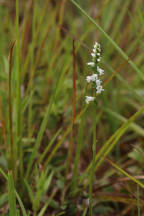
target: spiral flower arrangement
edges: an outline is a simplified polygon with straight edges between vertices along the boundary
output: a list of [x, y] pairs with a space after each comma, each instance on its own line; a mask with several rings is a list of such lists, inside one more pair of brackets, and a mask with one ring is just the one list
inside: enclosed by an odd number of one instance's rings
[[[98, 65], [101, 59], [101, 48], [99, 43], [95, 42], [91, 55], [92, 57], [92, 61], [87, 63], [87, 65], [91, 67], [93, 71], [93, 74], [91, 76], [87, 76], [86, 79], [87, 83], [93, 82], [96, 93], [95, 95], [100, 94], [101, 94], [102, 90], [103, 92], [104, 90], [102, 86], [102, 83], [101, 76], [104, 75], [104, 70], [99, 67]], [[85, 100], [88, 105], [89, 103], [90, 102], [95, 100], [95, 97], [90, 96], [86, 96]]]

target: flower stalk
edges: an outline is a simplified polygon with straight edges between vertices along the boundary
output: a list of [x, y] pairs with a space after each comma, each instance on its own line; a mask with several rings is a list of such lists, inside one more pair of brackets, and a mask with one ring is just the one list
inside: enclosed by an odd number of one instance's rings
[[[89, 76], [86, 77], [87, 84], [92, 82], [92, 85], [94, 89], [94, 96], [86, 96], [85, 98], [85, 102], [88, 104], [93, 101], [96, 101], [96, 97], [97, 95], [102, 93], [104, 90], [102, 86], [102, 83], [101, 76], [104, 75], [104, 70], [99, 67], [99, 65], [98, 65], [101, 59], [101, 48], [99, 43], [95, 42], [91, 55], [92, 57], [92, 61], [87, 63], [87, 65], [91, 67], [93, 72], [93, 74]], [[93, 192], [94, 174], [95, 163], [96, 149], [96, 103], [94, 103], [94, 115], [93, 120], [94, 118], [93, 129], [93, 138], [92, 153], [93, 151], [92, 166], [90, 171], [90, 175], [89, 194], [89, 215], [91, 216], [93, 215], [93, 211], [92, 202], [93, 201], [92, 196]]]

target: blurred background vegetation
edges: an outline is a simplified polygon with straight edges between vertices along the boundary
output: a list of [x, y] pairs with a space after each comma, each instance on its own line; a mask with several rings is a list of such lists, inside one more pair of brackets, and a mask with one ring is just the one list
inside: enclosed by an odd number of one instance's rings
[[[144, 153], [144, 118], [141, 108], [144, 104], [144, 89], [143, 85], [144, 75], [144, 57], [143, 53], [144, 49], [144, 4], [143, 0], [75, 0], [83, 9], [109, 36], [123, 51], [128, 56], [124, 58], [118, 50], [111, 42], [81, 11], [78, 7], [68, 0], [34, 0], [20, 1], [10, 0], [6, 1], [0, 0], [0, 174], [0, 215], [6, 216], [25, 215], [39, 216], [46, 215], [64, 215], [68, 216], [79, 215], [89, 215], [88, 210], [89, 206], [88, 199], [88, 181], [89, 173], [87, 169], [92, 160], [93, 124], [93, 106], [85, 104], [84, 98], [85, 94], [90, 95], [90, 89], [85, 80], [87, 74], [92, 73], [86, 64], [90, 59], [91, 50], [95, 41], [99, 42], [102, 47], [102, 56], [101, 67], [105, 70], [104, 81], [105, 90], [97, 99], [97, 154], [104, 146], [105, 148], [97, 162], [102, 158], [102, 163], [98, 165], [95, 175], [93, 194], [93, 215], [106, 216], [113, 215], [126, 216], [144, 215], [143, 205]], [[121, 135], [118, 129], [126, 124]], [[74, 75], [74, 62], [76, 66], [76, 79]], [[136, 118], [129, 120], [135, 113], [138, 113]], [[19, 10], [16, 11], [16, 2], [18, 5]], [[102, 155], [108, 150], [104, 158]], [[129, 178], [128, 173], [134, 178]]]

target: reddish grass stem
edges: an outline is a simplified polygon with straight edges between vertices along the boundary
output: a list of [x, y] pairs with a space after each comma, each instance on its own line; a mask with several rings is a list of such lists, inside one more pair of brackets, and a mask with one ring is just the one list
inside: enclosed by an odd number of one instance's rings
[[10, 136], [10, 163], [13, 173], [14, 176], [15, 165], [14, 154], [13, 135], [13, 130], [12, 115], [12, 61], [13, 49], [15, 44], [14, 42], [11, 46], [9, 54], [9, 83], [8, 81], [9, 88], [9, 92], [8, 90], [9, 95], [8, 99], [9, 111], [9, 126], [10, 134], [9, 132]]

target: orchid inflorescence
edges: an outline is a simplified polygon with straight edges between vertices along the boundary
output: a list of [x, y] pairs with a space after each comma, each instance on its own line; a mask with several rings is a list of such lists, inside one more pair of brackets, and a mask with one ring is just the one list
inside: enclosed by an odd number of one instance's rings
[[[90, 76], [87, 76], [86, 79], [87, 83], [93, 82], [96, 89], [96, 94], [100, 94], [104, 90], [102, 86], [102, 81], [100, 79], [100, 75], [101, 77], [104, 73], [104, 70], [99, 67], [98, 65], [101, 59], [100, 54], [101, 56], [101, 48], [99, 43], [95, 42], [91, 55], [92, 57], [92, 61], [87, 63], [88, 66], [92, 67], [94, 73]], [[85, 100], [87, 104], [91, 101], [94, 101], [95, 98], [91, 96], [86, 96], [86, 99]]]

